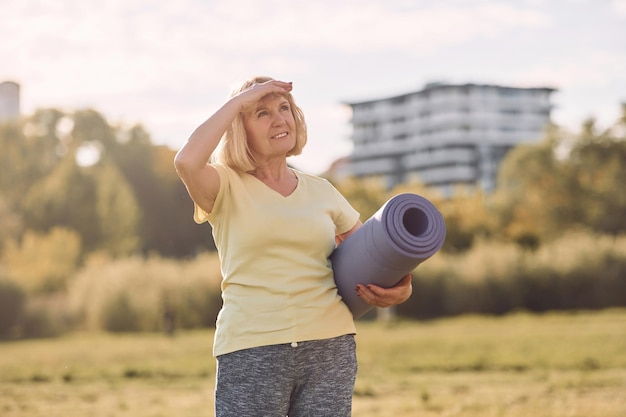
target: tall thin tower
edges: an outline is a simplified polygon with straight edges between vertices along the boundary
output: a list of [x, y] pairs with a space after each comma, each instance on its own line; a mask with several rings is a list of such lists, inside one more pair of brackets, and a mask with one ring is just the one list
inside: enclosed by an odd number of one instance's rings
[[11, 81], [7, 81], [0, 83], [0, 122], [12, 119], [18, 119], [20, 116], [20, 85]]

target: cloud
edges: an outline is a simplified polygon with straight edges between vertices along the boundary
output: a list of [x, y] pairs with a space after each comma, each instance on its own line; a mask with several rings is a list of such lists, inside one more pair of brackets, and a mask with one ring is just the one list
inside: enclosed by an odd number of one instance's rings
[[288, 3], [281, 1], [265, 1], [247, 0], [234, 2], [221, 2], [213, 9], [207, 26], [212, 33], [222, 33], [220, 37], [212, 36], [206, 38], [207, 44], [218, 50], [230, 50], [242, 48], [245, 52], [265, 51], [277, 48], [328, 48], [344, 52], [358, 53], [392, 49], [409, 53], [426, 52], [435, 48], [484, 36], [495, 36], [516, 27], [533, 27], [549, 24], [549, 18], [539, 11], [496, 2], [483, 2], [457, 7], [434, 4], [426, 6], [407, 6], [405, 2], [363, 0], [338, 2], [329, 0]]
[[[304, 50], [331, 50], [354, 53], [368, 53], [388, 49], [417, 54], [480, 37], [493, 37], [517, 27], [533, 27], [549, 24], [549, 18], [537, 10], [492, 2], [483, 2], [461, 7], [441, 6], [407, 6], [405, 2], [395, 1], [350, 0], [340, 2], [328, 0], [295, 2], [244, 0], [224, 2], [208, 2], [189, 0], [170, 2], [104, 0], [96, 2], [40, 2], [33, 0], [5, 0], [2, 10], [5, 17], [0, 33], [5, 45], [0, 47], [3, 52], [22, 51], [10, 61], [28, 71], [24, 56], [35, 55], [49, 70], [57, 70], [60, 63], [69, 61], [72, 67], [82, 66], [89, 69], [95, 79], [111, 73], [124, 89], [128, 84], [149, 83], [156, 67], [170, 74], [183, 74], [187, 71], [230, 69], [229, 62], [257, 60], [265, 54]], [[124, 61], [124, 69], [117, 69], [112, 62]]]
[[184, 0], [156, 2], [152, 0], [1, 0], [0, 5], [0, 80], [12, 79], [22, 84], [22, 108], [26, 113], [40, 106], [75, 108], [90, 106], [115, 119], [141, 120], [156, 139], [183, 141], [187, 134], [225, 99], [232, 82], [260, 73], [292, 79], [298, 86], [298, 98], [308, 101], [307, 111], [312, 139], [309, 151], [317, 145], [320, 153], [345, 151], [344, 135], [348, 122], [336, 102], [356, 96], [389, 95], [428, 80], [429, 75], [461, 82], [485, 79], [508, 83], [552, 85], [569, 90], [584, 86], [619, 91], [626, 73], [623, 50], [616, 40], [624, 33], [619, 24], [626, 15], [626, 0], [614, 0], [610, 3], [536, 0], [449, 0], [441, 3], [427, 0], [291, 0], [240, 0], [224, 1]]
[[155, 2], [151, 0], [100, 0], [72, 1], [4, 0], [1, 6], [0, 51], [7, 76], [25, 82], [25, 103], [30, 99], [29, 91], [36, 91], [39, 102], [54, 104], [69, 101], [82, 105], [91, 105], [96, 98], [118, 94], [135, 95], [161, 88], [193, 91], [199, 89], [224, 89], [225, 83], [258, 73], [281, 74], [288, 68], [290, 76], [315, 72], [319, 54], [371, 54], [390, 49], [402, 54], [423, 55], [446, 46], [484, 37], [495, 37], [513, 28], [542, 26], [551, 23], [547, 16], [533, 9], [487, 1], [461, 6], [423, 5], [401, 0], [378, 1], [372, 0], [328, 0], [295, 2], [246, 0], [215, 2], [180, 0], [173, 2]]
[[585, 51], [561, 60], [557, 63], [543, 64], [536, 64], [513, 77], [517, 84], [524, 85], [548, 84], [560, 88], [572, 88], [577, 85], [598, 88], [604, 88], [612, 83], [619, 82], [626, 86], [626, 55], [622, 55], [609, 51], [597, 50], [591, 52]]
[[620, 16], [624, 18], [626, 18], [626, 0], [612, 0], [611, 2], [611, 6], [614, 11]]

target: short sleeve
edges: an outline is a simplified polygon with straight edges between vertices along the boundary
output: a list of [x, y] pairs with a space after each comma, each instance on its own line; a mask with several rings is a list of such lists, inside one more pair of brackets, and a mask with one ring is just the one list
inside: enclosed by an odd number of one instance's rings
[[334, 219], [335, 227], [337, 235], [342, 234], [352, 229], [359, 219], [361, 214], [355, 209], [351, 205], [347, 200], [336, 188], [332, 187], [335, 197], [337, 208]]
[[221, 165], [212, 165], [218, 173], [220, 180], [220, 186], [214, 203], [212, 212], [208, 213], [194, 202], [194, 209], [193, 218], [196, 223], [200, 224], [206, 222], [211, 222], [214, 217], [216, 212], [220, 210], [225, 192], [228, 187], [228, 176], [226, 170], [227, 168]]
[[194, 209], [193, 218], [196, 223], [200, 224], [205, 222], [208, 221], [209, 215], [206, 211], [201, 208], [194, 202]]

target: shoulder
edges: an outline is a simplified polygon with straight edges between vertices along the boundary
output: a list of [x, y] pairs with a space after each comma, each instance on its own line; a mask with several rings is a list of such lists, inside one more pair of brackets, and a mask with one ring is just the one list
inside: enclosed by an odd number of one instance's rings
[[242, 176], [246, 174], [228, 166], [221, 164], [211, 164], [219, 176], [219, 188], [214, 200], [213, 210], [212, 211], [214, 214], [218, 212], [223, 212], [225, 207], [229, 205], [233, 197], [239, 194], [240, 190], [244, 187]]
[[210, 164], [217, 171], [221, 181], [225, 184], [229, 184], [235, 181], [241, 181], [242, 177], [245, 173], [233, 168], [226, 165], [220, 164]]
[[222, 164], [218, 163], [214, 163], [210, 165], [215, 168], [221, 176], [228, 176], [232, 175], [236, 173], [236, 170], [232, 168]]
[[343, 207], [347, 202], [347, 201], [340, 191], [327, 179], [316, 175], [305, 173], [295, 170], [298, 176], [299, 180], [306, 184], [302, 188], [306, 188], [308, 193], [313, 196], [318, 196], [312, 198], [326, 198], [330, 201]]
[[303, 181], [313, 186], [317, 186], [325, 188], [334, 188], [330, 181], [322, 177], [312, 174], [303, 172], [296, 169], [292, 169], [296, 174], [299, 180]]

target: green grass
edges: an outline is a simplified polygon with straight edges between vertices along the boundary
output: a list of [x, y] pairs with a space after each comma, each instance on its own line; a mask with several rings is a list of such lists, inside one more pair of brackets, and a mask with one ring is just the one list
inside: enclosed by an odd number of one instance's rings
[[[390, 324], [359, 322], [358, 346], [359, 366], [353, 409], [356, 417], [462, 416], [473, 417], [623, 417], [626, 413], [626, 310], [608, 310], [600, 312], [554, 313], [542, 315], [517, 314], [498, 318], [470, 316], [426, 322], [399, 322]], [[172, 339], [156, 334], [113, 335], [98, 333], [72, 334], [56, 339], [0, 343], [0, 417], [115, 417], [119, 416], [148, 417], [171, 416], [212, 417], [215, 364], [211, 355], [212, 331], [182, 332]]]
[[360, 369], [354, 405], [354, 416], [470, 416], [474, 417], [505, 416], [562, 417], [626, 416], [626, 311], [613, 310], [597, 313], [560, 314], [555, 313], [539, 316], [519, 314], [499, 318], [465, 317], [422, 323], [400, 323], [383, 328], [375, 324], [360, 325], [359, 349]]

